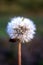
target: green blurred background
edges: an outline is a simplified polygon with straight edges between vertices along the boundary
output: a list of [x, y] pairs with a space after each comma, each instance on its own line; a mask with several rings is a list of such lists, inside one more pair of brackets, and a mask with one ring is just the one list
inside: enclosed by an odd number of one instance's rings
[[[12, 58], [13, 58], [11, 53], [12, 53], [12, 50], [14, 50], [14, 53], [15, 55], [14, 56], [15, 59], [17, 57], [17, 45], [14, 46], [14, 44], [12, 45], [13, 44], [8, 42], [9, 37], [8, 37], [8, 34], [6, 33], [6, 26], [7, 26], [7, 24], [10, 20], [12, 17], [15, 17], [15, 16], [23, 16], [29, 18], [34, 21], [35, 24], [36, 24], [36, 28], [38, 29], [36, 30], [36, 35], [39, 35], [39, 38], [40, 36], [43, 36], [43, 0], [0, 0], [0, 40], [3, 47], [2, 48], [4, 47], [6, 49], [7, 48], [9, 50], [9, 48], [10, 48], [11, 52], [10, 55], [11, 55], [10, 61], [8, 61], [8, 63], [12, 62]], [[38, 61], [41, 62], [41, 64], [39, 63], [39, 65], [43, 65], [43, 61]], [[27, 63], [26, 65], [28, 65]], [[2, 42], [2, 41], [4, 41]], [[17, 59], [16, 60], [17, 61]], [[11, 47], [11, 48], [10, 47]], [[9, 59], [9, 58], [8, 58]], [[15, 64], [16, 65], [16, 64]], [[36, 65], [37, 65], [37, 64]]]

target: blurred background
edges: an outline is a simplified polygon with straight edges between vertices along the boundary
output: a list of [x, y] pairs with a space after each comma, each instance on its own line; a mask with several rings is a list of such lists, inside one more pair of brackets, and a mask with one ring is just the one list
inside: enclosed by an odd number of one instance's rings
[[35, 38], [30, 42], [28, 43], [30, 44], [22, 44], [22, 65], [43, 65], [43, 0], [0, 0], [0, 65], [18, 65], [18, 60], [17, 56], [18, 58], [17, 53], [18, 49], [17, 48], [18, 46], [16, 42], [14, 43], [9, 42], [9, 37], [7, 33], [6, 32], [6, 28], [7, 24], [10, 20], [12, 17], [19, 16], [23, 16], [29, 18], [34, 21], [35, 25], [36, 23], [36, 29], [37, 27]]

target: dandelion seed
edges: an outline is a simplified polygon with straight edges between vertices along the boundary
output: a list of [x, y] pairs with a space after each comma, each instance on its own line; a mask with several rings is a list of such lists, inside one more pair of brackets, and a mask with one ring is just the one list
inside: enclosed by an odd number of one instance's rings
[[[15, 17], [10, 20], [12, 21], [8, 23], [7, 28], [7, 32], [11, 39], [15, 39], [16, 38], [21, 40], [21, 42], [24, 42], [22, 43], [27, 42], [31, 41], [31, 39], [33, 39], [35, 32], [36, 28], [34, 23], [32, 23], [34, 22], [30, 20], [30, 19], [22, 17]], [[27, 41], [26, 42], [26, 40], [27, 40]]]

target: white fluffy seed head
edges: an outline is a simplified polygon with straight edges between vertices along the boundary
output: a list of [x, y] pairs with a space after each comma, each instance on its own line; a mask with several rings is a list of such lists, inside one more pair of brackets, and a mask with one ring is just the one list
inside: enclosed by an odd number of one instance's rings
[[35, 32], [36, 28], [34, 23], [32, 23], [34, 22], [30, 20], [30, 19], [22, 17], [15, 17], [13, 18], [12, 18], [10, 22], [8, 22], [7, 28], [7, 32], [11, 39], [18, 39], [22, 41], [20, 42], [24, 42], [22, 43], [27, 42], [31, 41], [31, 39], [33, 39]]

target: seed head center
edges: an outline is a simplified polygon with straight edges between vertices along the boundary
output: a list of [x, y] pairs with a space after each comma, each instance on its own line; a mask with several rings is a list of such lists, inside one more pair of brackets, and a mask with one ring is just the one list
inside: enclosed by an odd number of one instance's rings
[[21, 35], [23, 35], [28, 29], [24, 26], [20, 26], [17, 28], [13, 30], [16, 30], [16, 34]]
[[18, 33], [23, 35], [27, 30], [27, 28], [23, 26], [19, 26]]

